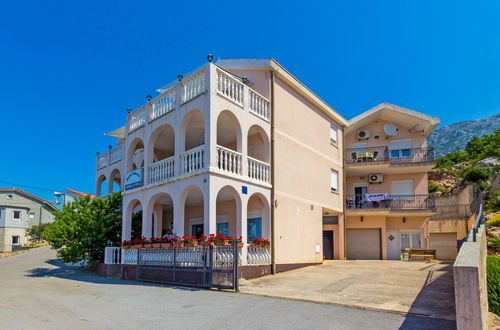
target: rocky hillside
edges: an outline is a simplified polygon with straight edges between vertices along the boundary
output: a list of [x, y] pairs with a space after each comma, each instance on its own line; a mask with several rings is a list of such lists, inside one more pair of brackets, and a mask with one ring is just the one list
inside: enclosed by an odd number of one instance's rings
[[500, 113], [493, 116], [483, 119], [463, 121], [442, 127], [433, 132], [428, 138], [429, 145], [435, 148], [435, 153], [436, 157], [443, 156], [450, 152], [455, 151], [456, 148], [463, 149], [469, 140], [471, 140], [474, 136], [481, 137], [486, 134], [491, 134], [495, 129], [500, 128]]

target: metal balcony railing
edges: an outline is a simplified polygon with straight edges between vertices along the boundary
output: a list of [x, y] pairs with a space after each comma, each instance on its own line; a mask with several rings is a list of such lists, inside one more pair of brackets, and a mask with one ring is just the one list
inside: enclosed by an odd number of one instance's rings
[[387, 200], [371, 201], [364, 195], [346, 195], [346, 205], [347, 209], [352, 210], [375, 209], [400, 210], [435, 210], [435, 203], [434, 196], [430, 195], [388, 195]]
[[420, 148], [398, 149], [391, 149], [387, 146], [380, 146], [378, 147], [350, 148], [345, 150], [346, 163], [349, 165], [368, 165], [383, 162], [387, 162], [390, 164], [425, 164], [434, 162], [434, 152], [432, 147]]

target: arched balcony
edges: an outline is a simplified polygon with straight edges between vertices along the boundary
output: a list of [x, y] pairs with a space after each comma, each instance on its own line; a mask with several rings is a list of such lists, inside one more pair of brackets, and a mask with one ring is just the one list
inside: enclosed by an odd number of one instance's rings
[[148, 172], [148, 183], [151, 184], [163, 182], [172, 178], [175, 176], [175, 136], [174, 129], [169, 125], [163, 125], [155, 130], [149, 139], [148, 148], [148, 158], [147, 160], [148, 164], [147, 168]]
[[203, 113], [198, 110], [192, 110], [185, 116], [181, 125], [181, 129], [180, 138], [182, 139], [180, 145], [184, 148], [184, 152], [180, 156], [180, 174], [183, 175], [199, 171], [205, 167], [205, 151], [204, 147], [205, 141], [205, 121]]
[[235, 115], [230, 110], [224, 110], [219, 115], [217, 119], [217, 156], [216, 160], [218, 169], [227, 172], [237, 175], [242, 175], [242, 132], [240, 124]]
[[261, 182], [270, 183], [270, 140], [264, 129], [260, 126], [254, 125], [249, 128], [247, 136], [248, 171], [248, 178]]

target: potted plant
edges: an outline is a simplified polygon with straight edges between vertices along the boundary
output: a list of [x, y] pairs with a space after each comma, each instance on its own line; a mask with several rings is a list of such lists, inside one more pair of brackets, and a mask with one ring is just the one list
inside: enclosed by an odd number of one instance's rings
[[177, 237], [172, 238], [171, 241], [172, 245], [175, 247], [184, 247], [184, 243], [180, 238], [176, 236]]
[[136, 238], [131, 241], [131, 248], [142, 248], [144, 243], [144, 239], [138, 238]]
[[184, 235], [182, 239], [185, 247], [197, 247], [198, 245], [198, 240], [194, 237], [189, 237], [186, 235]]
[[144, 239], [143, 244], [144, 247], [147, 248], [152, 248], [153, 246], [153, 242], [152, 244], [151, 238], [147, 239]]
[[251, 242], [250, 247], [255, 248], [266, 248], [270, 246], [270, 240], [266, 239], [262, 239], [256, 238]]
[[161, 238], [157, 237], [151, 237], [150, 240], [151, 244], [153, 248], [161, 248], [162, 243]]
[[171, 248], [172, 246], [172, 244], [169, 238], [165, 237], [163, 238], [161, 238], [161, 247], [164, 248]]
[[215, 245], [218, 246], [229, 246], [230, 244], [230, 240], [222, 234], [217, 234], [214, 238], [213, 240]]
[[234, 239], [234, 241], [236, 241], [239, 248], [243, 247], [244, 245], [242, 238], [242, 236], [239, 237]]
[[121, 248], [126, 249], [130, 249], [132, 245], [132, 241], [128, 240], [124, 240], [124, 241], [118, 243]]

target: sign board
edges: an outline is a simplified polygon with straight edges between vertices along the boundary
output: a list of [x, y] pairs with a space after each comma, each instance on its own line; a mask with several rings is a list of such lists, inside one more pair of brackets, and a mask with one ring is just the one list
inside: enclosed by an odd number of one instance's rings
[[142, 168], [127, 173], [125, 179], [125, 188], [126, 190], [131, 189], [142, 186], [143, 184], [143, 170]]

